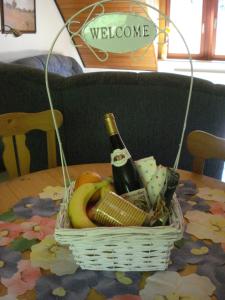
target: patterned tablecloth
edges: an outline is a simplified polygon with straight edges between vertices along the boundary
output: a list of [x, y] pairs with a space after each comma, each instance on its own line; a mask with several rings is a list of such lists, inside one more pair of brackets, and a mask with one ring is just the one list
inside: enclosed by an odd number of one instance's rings
[[152, 272], [118, 272], [81, 270], [76, 264], [69, 250], [57, 244], [53, 236], [55, 224], [55, 218], [63, 192], [63, 187], [46, 187], [36, 198], [32, 197], [23, 198], [9, 211], [0, 215], [0, 299], [10, 300], [15, 299], [52, 299], [81, 300], [85, 299], [136, 300], [190, 300], [225, 299], [225, 191], [212, 189], [206, 187], [197, 189], [193, 182], [189, 181], [180, 182], [177, 192], [186, 222], [186, 227], [183, 239], [177, 242], [171, 254], [171, 263], [166, 271]]

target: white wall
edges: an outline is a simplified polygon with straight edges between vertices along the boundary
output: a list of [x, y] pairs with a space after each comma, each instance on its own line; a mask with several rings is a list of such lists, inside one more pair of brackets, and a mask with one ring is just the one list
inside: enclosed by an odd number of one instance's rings
[[[217, 84], [224, 84], [225, 86], [225, 62], [223, 61], [199, 61], [193, 60], [193, 69], [194, 77], [205, 79]], [[161, 72], [166, 72], [173, 73], [190, 76], [191, 72], [190, 71], [190, 62], [187, 60], [176, 60], [170, 59], [168, 60], [164, 60], [166, 61], [160, 60], [158, 62], [158, 71]]]
[[[10, 34], [7, 35], [0, 32], [0, 61], [9, 62], [21, 58], [29, 56], [47, 53], [55, 37], [64, 24], [61, 16], [55, 4], [54, 0], [36, 0], [36, 22], [37, 32], [33, 34], [25, 34], [17, 38]], [[193, 61], [194, 71], [194, 76], [209, 80], [218, 83], [225, 84], [225, 62], [199, 62]], [[54, 47], [54, 52], [74, 57], [80, 64], [83, 67], [82, 63], [76, 49], [72, 43], [71, 43], [69, 35], [66, 29], [64, 29]], [[158, 71], [190, 75], [190, 67], [188, 62], [172, 60], [158, 61]], [[103, 71], [105, 69], [86, 68], [88, 69], [83, 68], [85, 72]], [[158, 0], [148, 0], [149, 4], [157, 7]], [[113, 72], [117, 70], [109, 70]]]
[[[63, 26], [64, 23], [60, 14], [55, 4], [54, 0], [36, 0], [36, 25], [37, 31], [35, 33], [24, 34], [16, 39], [12, 34], [5, 35], [0, 32], [0, 61], [9, 62], [21, 58], [40, 54], [47, 53], [54, 39], [59, 31]], [[73, 57], [82, 65], [76, 49], [73, 45], [71, 41], [68, 33], [66, 29], [64, 29], [56, 43], [53, 50], [54, 52]]]

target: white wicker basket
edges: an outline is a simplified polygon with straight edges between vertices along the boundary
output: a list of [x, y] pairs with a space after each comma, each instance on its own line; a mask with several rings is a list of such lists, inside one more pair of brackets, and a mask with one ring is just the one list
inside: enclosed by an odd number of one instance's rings
[[65, 197], [61, 205], [60, 211], [57, 218], [55, 233], [55, 239], [61, 244], [68, 245], [72, 251], [75, 261], [83, 269], [94, 270], [129, 271], [148, 271], [165, 270], [168, 266], [170, 256], [170, 252], [174, 245], [174, 242], [182, 238], [184, 226], [182, 212], [178, 201], [175, 196], [172, 201], [172, 205], [170, 220], [170, 225], [166, 226], [150, 227], [99, 227], [87, 229], [77, 229], [71, 228], [67, 212], [68, 202]]

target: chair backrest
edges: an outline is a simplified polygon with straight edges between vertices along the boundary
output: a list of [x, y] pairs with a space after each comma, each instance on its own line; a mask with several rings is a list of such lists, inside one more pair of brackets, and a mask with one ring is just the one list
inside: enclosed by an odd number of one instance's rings
[[197, 130], [195, 130], [190, 133], [187, 138], [187, 147], [192, 156], [194, 157], [193, 162], [193, 171], [200, 174], [203, 174], [204, 168], [204, 164], [206, 159], [210, 159], [214, 158], [218, 159], [225, 160], [225, 139], [216, 136], [203, 131]]
[[[3, 161], [7, 172], [10, 178], [16, 177], [20, 175], [24, 175], [30, 172], [30, 163], [31, 159], [30, 152], [26, 145], [26, 133], [32, 130], [40, 130], [46, 132], [47, 138], [48, 167], [49, 168], [57, 166], [56, 151], [56, 142], [55, 131], [52, 116], [52, 114], [50, 110], [40, 112], [36, 113], [29, 113], [17, 112], [0, 115], [0, 136], [2, 139], [4, 147], [3, 156]], [[60, 111], [54, 110], [56, 122], [58, 128], [62, 125], [63, 117]]]

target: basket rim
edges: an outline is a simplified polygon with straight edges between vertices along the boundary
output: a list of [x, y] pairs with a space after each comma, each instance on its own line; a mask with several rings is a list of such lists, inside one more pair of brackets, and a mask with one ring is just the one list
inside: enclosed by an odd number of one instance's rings
[[92, 228], [77, 228], [69, 227], [71, 228], [62, 227], [62, 222], [63, 214], [67, 213], [67, 208], [68, 204], [67, 199], [63, 199], [63, 202], [61, 203], [60, 210], [57, 215], [57, 218], [55, 230], [55, 235], [57, 236], [63, 234], [69, 234], [77, 236], [81, 236], [88, 235], [93, 236], [97, 233], [100, 235], [106, 235], [110, 233], [112, 235], [136, 233], [139, 233], [146, 236], [150, 233], [155, 234], [160, 233], [162, 234], [166, 232], [169, 234], [179, 234], [183, 233], [184, 229], [184, 221], [182, 211], [178, 200], [175, 194], [172, 200], [172, 211], [171, 222], [169, 225], [149, 227], [147, 226], [123, 226], [119, 227], [113, 226], [99, 226]]

